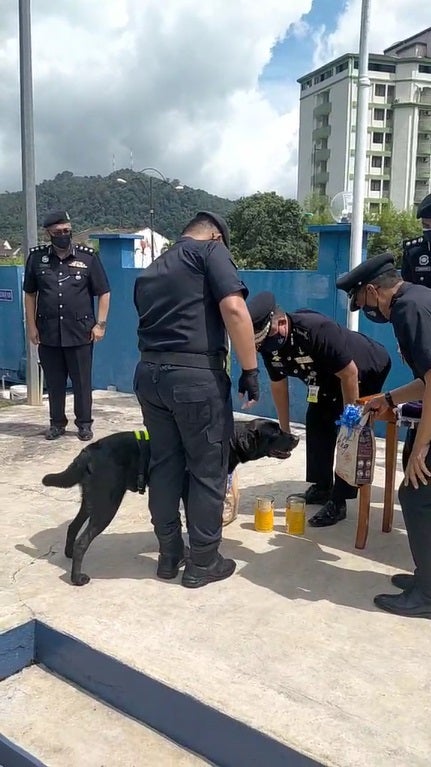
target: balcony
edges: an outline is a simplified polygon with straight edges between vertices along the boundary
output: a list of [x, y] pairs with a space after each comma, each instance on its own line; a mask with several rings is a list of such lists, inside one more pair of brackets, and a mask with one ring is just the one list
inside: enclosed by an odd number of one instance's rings
[[314, 152], [314, 159], [316, 163], [319, 162], [324, 162], [328, 160], [330, 156], [330, 150], [327, 148], [323, 148], [321, 149], [316, 149]]
[[329, 102], [325, 102], [315, 107], [313, 111], [313, 117], [317, 118], [322, 116], [326, 116], [330, 114], [331, 110], [331, 103]]
[[431, 173], [431, 167], [430, 163], [422, 163], [416, 166], [416, 180], [424, 180], [426, 181], [430, 179]]
[[430, 155], [431, 153], [431, 141], [429, 140], [421, 140], [423, 141], [418, 141], [417, 150], [417, 155]]
[[418, 128], [419, 132], [431, 132], [431, 116], [421, 117], [420, 115], [419, 119]]
[[317, 185], [326, 184], [329, 180], [329, 173], [327, 172], [319, 172], [314, 174], [314, 176], [312, 180], [314, 186]]
[[321, 139], [324, 139], [329, 137], [331, 133], [331, 126], [323, 126], [325, 127], [321, 127], [314, 129], [312, 135], [312, 139], [313, 141], [317, 141]]

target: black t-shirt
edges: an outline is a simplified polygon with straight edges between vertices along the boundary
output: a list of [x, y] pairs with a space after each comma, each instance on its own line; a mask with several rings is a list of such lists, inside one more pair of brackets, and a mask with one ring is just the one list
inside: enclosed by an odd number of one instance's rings
[[211, 354], [227, 351], [227, 337], [219, 306], [221, 300], [231, 294], [241, 292], [246, 299], [248, 290], [238, 276], [237, 269], [227, 248], [221, 243], [214, 241], [202, 241], [183, 236], [176, 244], [156, 259], [135, 282], [134, 301], [139, 317], [138, 337], [140, 351], [151, 350]]
[[424, 380], [424, 376], [431, 368], [431, 290], [426, 287], [405, 282], [400, 288], [392, 300], [390, 319], [404, 360], [410, 367], [415, 377]]
[[318, 385], [322, 393], [337, 394], [340, 389], [340, 380], [335, 376], [352, 361], [357, 365], [360, 383], [369, 375], [380, 374], [390, 362], [389, 354], [382, 345], [364, 335], [342, 326], [323, 314], [309, 310], [303, 309], [287, 315], [290, 321], [289, 335], [284, 344], [275, 351], [267, 353], [262, 349], [262, 357], [270, 378], [274, 382], [279, 381], [289, 376], [298, 378], [308, 385]]

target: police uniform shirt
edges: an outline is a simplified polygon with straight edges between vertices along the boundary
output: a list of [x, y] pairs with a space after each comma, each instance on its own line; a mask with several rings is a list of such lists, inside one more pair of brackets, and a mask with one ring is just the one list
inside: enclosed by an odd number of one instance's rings
[[96, 323], [94, 312], [94, 296], [100, 296], [110, 291], [109, 283], [104, 269], [97, 255], [93, 249], [79, 245], [73, 246], [72, 252], [63, 260], [59, 259], [53, 247], [49, 245], [43, 245], [31, 249], [25, 268], [23, 291], [32, 294], [37, 293], [36, 324], [39, 333], [40, 343], [44, 345], [69, 347], [90, 343], [90, 332]]
[[401, 270], [401, 275], [404, 280], [431, 288], [431, 243], [426, 240], [421, 236], [411, 240], [405, 240], [403, 243], [403, 256]]
[[415, 285], [408, 283], [404, 283], [397, 292], [392, 300], [390, 319], [394, 329], [404, 361], [408, 364], [415, 377], [424, 380], [425, 375], [431, 368], [431, 290], [421, 285]]
[[182, 237], [176, 244], [156, 259], [135, 282], [134, 301], [139, 317], [139, 351], [147, 350], [213, 354], [227, 351], [227, 336], [218, 303], [229, 294], [240, 293], [246, 298], [249, 292], [240, 278], [229, 251], [224, 244], [214, 241], [201, 241], [188, 237]]
[[290, 321], [289, 335], [283, 345], [277, 351], [267, 352], [262, 347], [262, 357], [270, 378], [274, 382], [279, 381], [289, 376], [298, 378], [308, 385], [319, 387], [319, 396], [335, 398], [341, 393], [340, 379], [335, 376], [353, 360], [358, 367], [359, 381], [368, 373], [380, 373], [389, 362], [389, 356], [384, 347], [366, 336], [343, 327], [321, 313], [303, 309], [287, 315]]

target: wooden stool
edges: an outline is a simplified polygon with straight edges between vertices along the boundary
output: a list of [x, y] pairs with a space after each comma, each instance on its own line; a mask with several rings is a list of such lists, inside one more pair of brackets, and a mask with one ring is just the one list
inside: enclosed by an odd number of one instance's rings
[[[395, 481], [397, 461], [398, 433], [397, 419], [395, 413], [390, 411], [381, 418], [373, 416], [373, 420], [378, 420], [386, 423], [385, 453], [385, 477], [384, 500], [382, 527], [382, 532], [390, 533], [392, 529], [395, 491]], [[364, 485], [359, 488], [358, 513], [358, 518], [355, 547], [359, 549], [364, 549], [366, 544], [368, 535], [371, 493], [371, 485]], [[367, 396], [359, 399], [357, 404], [364, 404], [375, 397]]]

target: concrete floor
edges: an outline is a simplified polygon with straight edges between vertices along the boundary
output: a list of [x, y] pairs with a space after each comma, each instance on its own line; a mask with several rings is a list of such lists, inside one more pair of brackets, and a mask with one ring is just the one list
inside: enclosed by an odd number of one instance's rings
[[[0, 449], [1, 559], [0, 628], [5, 629], [34, 616], [147, 673], [206, 702], [327, 764], [339, 767], [429, 767], [431, 747], [429, 716], [431, 680], [431, 637], [429, 621], [394, 617], [374, 609], [373, 594], [392, 590], [388, 576], [412, 565], [398, 506], [392, 534], [380, 533], [383, 490], [383, 448], [379, 440], [369, 544], [363, 552], [355, 551], [356, 503], [351, 501], [347, 521], [326, 530], [307, 529], [305, 538], [291, 538], [283, 533], [285, 495], [304, 489], [305, 453], [303, 435], [299, 446], [288, 461], [266, 459], [240, 467], [241, 516], [225, 530], [223, 552], [238, 561], [237, 574], [227, 581], [194, 591], [183, 589], [178, 581], [167, 583], [155, 579], [156, 545], [147, 511], [147, 498], [129, 494], [112, 526], [90, 546], [84, 566], [92, 581], [81, 589], [69, 585], [69, 564], [63, 554], [66, 527], [77, 509], [78, 491], [42, 487], [40, 480], [44, 473], [64, 468], [81, 448], [73, 429], [59, 442], [47, 443], [41, 434], [47, 420], [46, 403], [41, 410], [20, 404], [0, 411]], [[95, 391], [95, 437], [140, 426], [140, 413], [132, 396]], [[253, 500], [261, 492], [275, 496], [278, 517], [273, 534], [256, 533], [253, 528]]]

